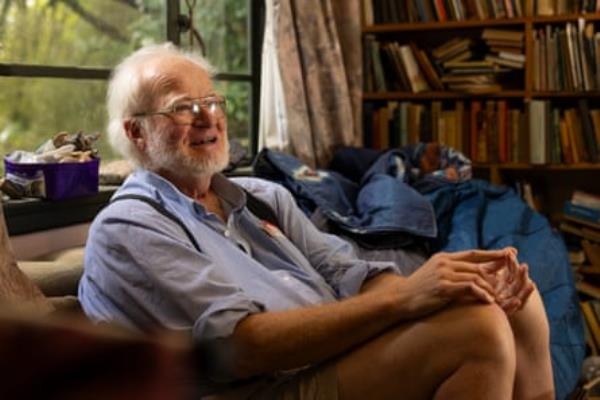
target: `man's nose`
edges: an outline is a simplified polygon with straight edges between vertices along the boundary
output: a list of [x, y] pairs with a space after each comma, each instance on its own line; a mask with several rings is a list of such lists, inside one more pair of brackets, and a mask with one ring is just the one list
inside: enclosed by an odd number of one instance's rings
[[211, 127], [216, 125], [218, 120], [215, 114], [211, 112], [205, 107], [200, 107], [199, 111], [193, 115], [192, 125], [198, 127], [206, 127], [211, 126]]

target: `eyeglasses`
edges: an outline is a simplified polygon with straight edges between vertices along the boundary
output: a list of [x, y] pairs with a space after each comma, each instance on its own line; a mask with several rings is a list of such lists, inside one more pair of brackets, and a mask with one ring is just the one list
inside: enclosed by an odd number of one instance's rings
[[176, 125], [191, 125], [197, 119], [203, 117], [202, 110], [217, 120], [225, 116], [226, 108], [226, 98], [216, 95], [195, 99], [189, 99], [178, 101], [165, 109], [153, 112], [145, 112], [132, 114], [135, 117], [139, 117], [157, 115], [163, 115], [172, 119]]

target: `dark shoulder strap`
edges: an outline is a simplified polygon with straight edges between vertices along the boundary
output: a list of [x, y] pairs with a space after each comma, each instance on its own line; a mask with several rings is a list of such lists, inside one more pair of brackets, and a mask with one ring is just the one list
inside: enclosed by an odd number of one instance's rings
[[[111, 202], [122, 200], [131, 199], [142, 201], [148, 204], [161, 214], [178, 224], [183, 230], [195, 248], [200, 252], [201, 252], [199, 245], [185, 224], [176, 216], [155, 200], [147, 196], [134, 194], [125, 194], [113, 198]], [[258, 218], [279, 227], [279, 223], [275, 213], [269, 204], [258, 198], [244, 188], [247, 199], [247, 208]]]
[[179, 218], [169, 211], [162, 205], [153, 199], [149, 197], [141, 195], [131, 194], [125, 194], [115, 197], [110, 201], [113, 202], [121, 200], [132, 199], [142, 201], [150, 205], [157, 211], [166, 217], [170, 219], [180, 226], [183, 230], [196, 250], [199, 252], [202, 252], [197, 242], [194, 237], [189, 230], [185, 225]]
[[270, 223], [279, 228], [279, 223], [276, 215], [271, 206], [264, 201], [258, 198], [251, 193], [247, 190], [243, 189], [246, 194], [247, 200], [246, 206], [255, 216], [261, 220], [266, 221]]

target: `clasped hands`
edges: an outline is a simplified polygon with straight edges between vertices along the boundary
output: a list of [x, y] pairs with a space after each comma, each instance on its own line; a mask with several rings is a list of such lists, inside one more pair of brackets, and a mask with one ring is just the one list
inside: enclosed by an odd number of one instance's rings
[[534, 289], [534, 285], [528, 274], [528, 265], [517, 262], [517, 249], [510, 247], [497, 250], [472, 250], [450, 253], [438, 253], [433, 256], [407, 279], [412, 295], [412, 311], [417, 314], [425, 314], [443, 306], [452, 301], [461, 301], [474, 298], [487, 303], [496, 303], [509, 315], [521, 309]]

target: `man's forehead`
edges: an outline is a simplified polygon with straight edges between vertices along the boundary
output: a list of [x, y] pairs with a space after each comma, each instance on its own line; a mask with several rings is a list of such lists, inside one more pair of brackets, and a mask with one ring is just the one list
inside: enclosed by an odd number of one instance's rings
[[203, 96], [207, 94], [213, 93], [213, 89], [211, 79], [207, 72], [197, 65], [188, 60], [182, 59], [176, 59], [172, 60], [155, 60], [142, 66], [142, 79], [151, 85], [156, 98], [160, 98], [189, 95], [190, 96]]

